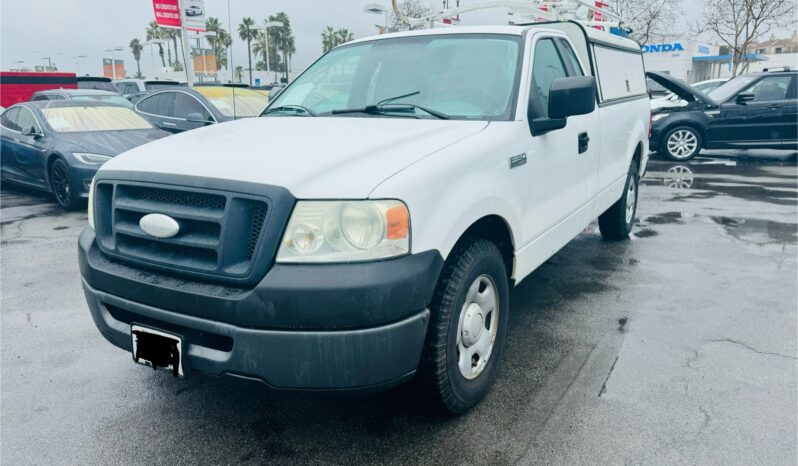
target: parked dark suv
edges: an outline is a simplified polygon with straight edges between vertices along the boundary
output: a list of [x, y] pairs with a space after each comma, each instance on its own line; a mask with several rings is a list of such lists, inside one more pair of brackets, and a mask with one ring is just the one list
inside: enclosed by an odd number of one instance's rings
[[679, 82], [664, 73], [648, 72], [648, 77], [670, 90], [688, 103], [684, 106], [658, 109], [652, 112], [652, 123], [650, 149], [676, 161], [689, 160], [698, 154], [701, 149], [746, 148], [797, 149], [798, 145], [798, 95], [796, 91], [798, 72], [787, 69], [746, 74], [734, 78], [707, 94]]

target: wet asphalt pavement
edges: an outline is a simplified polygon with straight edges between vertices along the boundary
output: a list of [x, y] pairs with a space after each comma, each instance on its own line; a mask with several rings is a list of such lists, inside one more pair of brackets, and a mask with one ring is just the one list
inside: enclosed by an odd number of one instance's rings
[[468, 414], [453, 419], [432, 415], [410, 388], [366, 396], [325, 396], [271, 392], [251, 381], [205, 378], [180, 379], [133, 364], [130, 355], [106, 343], [94, 326], [81, 291], [75, 243], [86, 213], [61, 213], [46, 195], [5, 186], [2, 192], [1, 311], [1, 460], [3, 464], [218, 463], [571, 464], [796, 464], [796, 340], [798, 192], [795, 156], [753, 152], [699, 159], [681, 164], [653, 160], [640, 191], [639, 223], [632, 241], [604, 243], [593, 225], [513, 290], [509, 334], [496, 386], [484, 402]]

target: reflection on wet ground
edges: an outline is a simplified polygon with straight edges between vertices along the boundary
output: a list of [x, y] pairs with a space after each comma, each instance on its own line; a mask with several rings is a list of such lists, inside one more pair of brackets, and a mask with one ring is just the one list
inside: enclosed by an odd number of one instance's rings
[[769, 244], [773, 243], [788, 244], [796, 243], [798, 236], [798, 224], [794, 223], [785, 223], [767, 220], [744, 218], [716, 217], [712, 216], [711, 220], [723, 226], [726, 232], [731, 236], [737, 239], [760, 244]]

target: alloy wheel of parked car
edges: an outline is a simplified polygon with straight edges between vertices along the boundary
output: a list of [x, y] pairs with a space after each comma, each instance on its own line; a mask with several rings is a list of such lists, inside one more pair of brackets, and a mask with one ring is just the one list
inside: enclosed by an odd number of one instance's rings
[[54, 195], [59, 205], [67, 209], [72, 209], [76, 208], [78, 201], [77, 197], [73, 193], [71, 182], [69, 169], [64, 159], [58, 158], [53, 163], [50, 169], [50, 184]]
[[664, 152], [666, 156], [673, 160], [680, 161], [685, 161], [691, 159], [697, 155], [701, 148], [701, 140], [700, 136], [694, 129], [687, 127], [679, 127], [670, 131], [664, 139]]
[[468, 238], [459, 243], [451, 253], [440, 276], [430, 309], [431, 319], [423, 354], [418, 371], [420, 381], [426, 388], [436, 404], [444, 410], [455, 414], [464, 412], [476, 404], [488, 393], [496, 376], [498, 362], [505, 339], [509, 308], [509, 284], [507, 270], [502, 254], [494, 243], [480, 238]]

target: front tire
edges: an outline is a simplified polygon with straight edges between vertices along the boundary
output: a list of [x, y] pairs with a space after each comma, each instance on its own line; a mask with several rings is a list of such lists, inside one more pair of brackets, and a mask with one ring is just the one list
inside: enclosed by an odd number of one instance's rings
[[628, 172], [623, 194], [620, 199], [599, 217], [599, 228], [602, 235], [605, 239], [612, 240], [618, 240], [627, 239], [632, 230], [634, 223], [638, 201], [639, 179], [638, 170], [636, 161], [632, 161]]
[[69, 210], [75, 210], [80, 206], [81, 200], [74, 188], [74, 183], [72, 179], [71, 173], [67, 164], [63, 159], [59, 157], [51, 164], [49, 172], [49, 183], [54, 196], [58, 204], [63, 208]]
[[689, 160], [695, 157], [700, 151], [702, 147], [702, 139], [700, 133], [694, 128], [687, 126], [679, 126], [668, 131], [663, 138], [661, 143], [662, 153], [671, 160], [681, 162]]
[[457, 245], [448, 258], [437, 284], [431, 307], [431, 320], [418, 372], [420, 381], [437, 406], [452, 414], [460, 414], [477, 404], [489, 391], [495, 379], [499, 359], [504, 345], [509, 311], [509, 283], [506, 265], [497, 246], [489, 241], [477, 238], [469, 238]]

